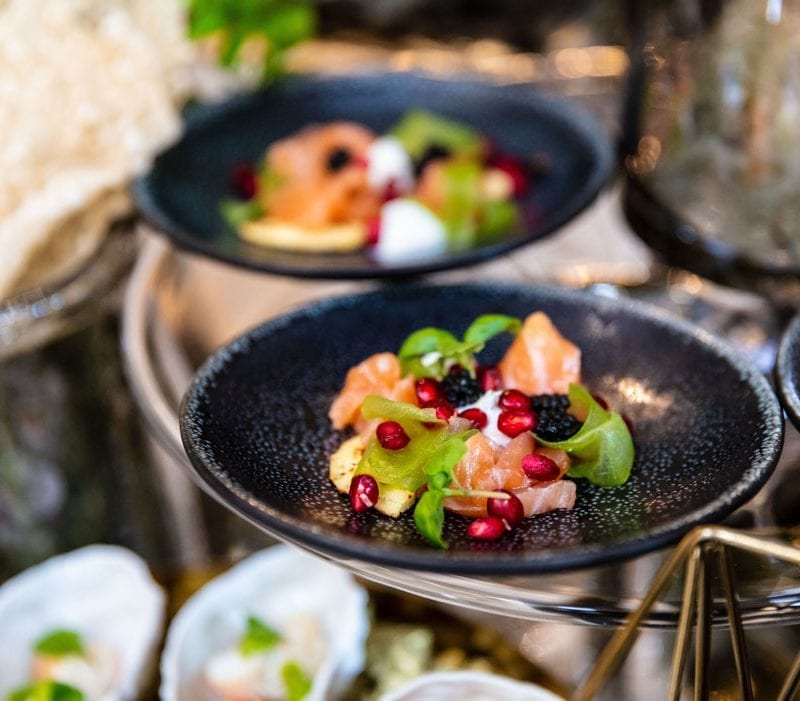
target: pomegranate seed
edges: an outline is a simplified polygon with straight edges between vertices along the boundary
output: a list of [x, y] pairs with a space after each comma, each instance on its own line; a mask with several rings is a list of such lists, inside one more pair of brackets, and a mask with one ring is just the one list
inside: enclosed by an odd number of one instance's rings
[[609, 410], [609, 404], [602, 396], [597, 394], [593, 394], [592, 396], [595, 401], [605, 410]]
[[237, 196], [243, 199], [251, 199], [255, 196], [257, 189], [257, 178], [255, 170], [251, 164], [242, 163], [235, 166], [232, 172], [232, 183]]
[[433, 378], [429, 377], [424, 377], [417, 380], [415, 384], [415, 392], [420, 405], [431, 403], [444, 398], [440, 382]]
[[507, 155], [502, 155], [493, 159], [492, 166], [504, 172], [511, 178], [513, 185], [513, 195], [517, 197], [523, 194], [527, 189], [529, 184], [527, 175], [524, 166], [516, 159]]
[[441, 420], [447, 420], [455, 414], [455, 409], [445, 398], [441, 398], [420, 405], [423, 408], [434, 408], [436, 411], [436, 417]]
[[376, 429], [376, 435], [382, 447], [388, 450], [399, 450], [407, 446], [410, 441], [410, 438], [401, 425], [395, 421], [386, 421], [379, 424]]
[[380, 236], [380, 230], [381, 222], [379, 217], [375, 217], [368, 222], [367, 226], [366, 243], [369, 245], [374, 245], [378, 243]]
[[399, 197], [400, 193], [395, 180], [390, 180], [386, 186], [383, 192], [382, 197], [383, 202], [385, 203], [395, 199]]
[[509, 409], [501, 412], [498, 417], [497, 424], [497, 428], [505, 435], [513, 438], [527, 431], [533, 430], [536, 426], [536, 415], [529, 411]]
[[498, 400], [498, 406], [503, 409], [510, 410], [530, 411], [531, 406], [529, 397], [519, 390], [514, 389], [510, 389], [502, 392]]
[[355, 165], [355, 166], [366, 169], [369, 165], [368, 159], [363, 155], [353, 155], [351, 159], [351, 164]]
[[517, 526], [524, 518], [524, 508], [520, 499], [508, 491], [504, 490], [509, 495], [509, 499], [491, 498], [487, 500], [487, 511], [490, 516], [494, 516], [501, 519], [506, 530], [511, 530]]
[[488, 391], [501, 389], [503, 385], [501, 374], [498, 367], [494, 365], [482, 366], [478, 367], [476, 372], [479, 385], [483, 391]]
[[557, 464], [551, 459], [543, 455], [534, 453], [523, 457], [521, 466], [524, 473], [529, 479], [537, 481], [551, 481], [557, 479], [561, 476], [561, 471]]
[[453, 375], [455, 375], [461, 372], [463, 368], [460, 364], [456, 363], [452, 365], [451, 365], [448, 371], [448, 374]]
[[352, 480], [349, 491], [349, 498], [352, 509], [357, 512], [364, 512], [374, 507], [378, 500], [379, 494], [379, 488], [377, 482], [372, 476], [365, 474], [355, 476]]
[[472, 538], [480, 540], [497, 540], [505, 533], [505, 527], [502, 520], [495, 516], [488, 516], [472, 521], [467, 528], [467, 535]]
[[459, 412], [459, 416], [470, 421], [474, 428], [481, 429], [487, 425], [488, 419], [486, 413], [479, 409], [475, 408], [470, 408]]

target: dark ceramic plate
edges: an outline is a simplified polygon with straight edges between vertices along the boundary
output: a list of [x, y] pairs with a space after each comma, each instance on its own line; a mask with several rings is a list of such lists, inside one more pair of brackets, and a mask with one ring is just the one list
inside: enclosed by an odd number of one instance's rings
[[776, 359], [775, 370], [776, 383], [781, 402], [794, 426], [800, 430], [800, 313], [791, 320], [781, 339]]
[[[188, 121], [185, 137], [157, 158], [151, 171], [136, 183], [134, 190], [138, 208], [147, 221], [182, 247], [235, 264], [267, 272], [313, 278], [372, 278], [413, 275], [478, 263], [541, 238], [573, 218], [593, 200], [610, 175], [613, 162], [611, 145], [602, 127], [569, 103], [541, 97], [529, 87], [492, 85], [487, 83], [440, 81], [409, 74], [397, 73], [367, 77], [287, 79], [263, 92], [245, 96], [214, 108], [205, 109]], [[354, 120], [382, 133], [411, 108], [422, 108], [469, 123], [496, 141], [501, 150], [523, 156], [542, 154], [551, 166], [534, 180], [530, 198], [521, 204], [527, 224], [490, 245], [410, 264], [384, 266], [373, 261], [366, 252], [327, 254], [282, 251], [253, 245], [241, 240], [220, 215], [219, 202], [232, 196], [231, 173], [236, 163], [257, 161], [271, 142], [295, 132], [304, 125], [341, 119]]]
[[[220, 351], [201, 368], [183, 403], [181, 418], [182, 439], [201, 484], [228, 507], [270, 533], [327, 554], [405, 568], [476, 574], [538, 573], [591, 565], [640, 554], [673, 542], [694, 525], [719, 520], [754, 495], [771, 473], [782, 446], [783, 424], [779, 402], [765, 378], [722, 343], [697, 328], [637, 304], [549, 288], [520, 286], [471, 285], [450, 287], [393, 288], [320, 302], [263, 324]], [[395, 350], [409, 332], [426, 325], [446, 327], [458, 333], [478, 314], [497, 311], [522, 317], [539, 308], [549, 314], [565, 335], [583, 348], [583, 382], [633, 421], [637, 453], [633, 474], [626, 485], [607, 490], [579, 481], [576, 508], [530, 519], [495, 543], [475, 542], [465, 536], [466, 519], [449, 514], [444, 533], [451, 546], [446, 552], [429, 547], [416, 531], [409, 511], [397, 520], [374, 513], [356, 515], [327, 479], [329, 457], [346, 436], [331, 429], [326, 413], [349, 368], [376, 351]], [[497, 360], [507, 344], [497, 339], [484, 350], [481, 361]]]

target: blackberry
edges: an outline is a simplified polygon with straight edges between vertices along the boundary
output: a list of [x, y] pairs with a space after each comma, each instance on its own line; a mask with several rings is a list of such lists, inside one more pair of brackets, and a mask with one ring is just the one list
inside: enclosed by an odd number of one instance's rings
[[530, 397], [531, 407], [536, 412], [546, 409], [558, 409], [565, 410], [569, 405], [569, 397], [565, 394], [539, 394]]
[[442, 390], [446, 399], [456, 408], [470, 404], [478, 400], [483, 393], [476, 379], [472, 377], [468, 371], [464, 369], [459, 369], [447, 375], [441, 382]]
[[565, 407], [559, 405], [558, 407], [546, 408], [537, 411], [537, 423], [534, 432], [536, 436], [544, 440], [555, 442], [566, 440], [575, 434], [582, 427], [582, 423], [578, 419], [566, 412]]
[[329, 153], [326, 166], [329, 172], [335, 173], [342, 169], [350, 163], [352, 159], [352, 156], [349, 150], [345, 148], [341, 147], [334, 149]]

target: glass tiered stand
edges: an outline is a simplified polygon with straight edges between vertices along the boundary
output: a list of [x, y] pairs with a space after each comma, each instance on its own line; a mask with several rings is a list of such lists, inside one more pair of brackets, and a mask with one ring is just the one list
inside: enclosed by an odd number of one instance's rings
[[[752, 679], [760, 698], [778, 698], [800, 642], [791, 625], [800, 619], [800, 572], [791, 527], [791, 513], [796, 513], [798, 436], [790, 428], [782, 461], [764, 491], [730, 518], [727, 528], [703, 529], [690, 535], [680, 548], [655, 553], [619, 564], [550, 575], [503, 577], [465, 577], [386, 568], [351, 560], [335, 561], [366, 580], [457, 608], [469, 618], [493, 625], [515, 640], [531, 660], [544, 667], [567, 689], [578, 689], [575, 698], [660, 699], [666, 689], [676, 699], [693, 685], [682, 683], [690, 625], [697, 619], [695, 689], [721, 689], [733, 699], [742, 679]], [[268, 543], [269, 538], [220, 507], [198, 490], [186, 488], [192, 472], [181, 443], [178, 425], [179, 403], [196, 367], [215, 349], [255, 323], [312, 300], [352, 291], [354, 283], [311, 283], [251, 273], [178, 252], [158, 236], [147, 234], [124, 302], [122, 335], [127, 377], [150, 432], [152, 453], [162, 472], [175, 527], [166, 529], [180, 542], [175, 549], [190, 565], [193, 558], [227, 559]], [[766, 365], [777, 327], [765, 302], [719, 289], [688, 274], [668, 273], [655, 264], [647, 267], [651, 277], [627, 288], [602, 283], [590, 286], [596, 294], [631, 294], [662, 305], [689, 318], [726, 327], [741, 350]], [[541, 280], [531, 259], [549, 255], [546, 250], [537, 254], [520, 254], [485, 264], [478, 271], [482, 279]], [[563, 237], [580, 239], [585, 222], [601, 220], [616, 203], [616, 193], [610, 192]], [[719, 630], [734, 616], [735, 646]], [[474, 270], [447, 274], [449, 282], [476, 275]], [[620, 241], [622, 247], [639, 257], [643, 253], [628, 241]], [[635, 278], [643, 269], [633, 264], [622, 267]], [[619, 666], [609, 685], [603, 679]]]

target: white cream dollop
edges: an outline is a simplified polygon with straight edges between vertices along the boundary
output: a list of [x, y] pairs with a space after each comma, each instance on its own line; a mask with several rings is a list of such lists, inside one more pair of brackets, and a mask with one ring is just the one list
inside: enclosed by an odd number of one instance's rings
[[381, 208], [379, 240], [373, 249], [374, 258], [382, 263], [411, 263], [436, 257], [445, 253], [447, 249], [447, 239], [444, 225], [440, 219], [422, 204], [412, 199], [400, 198], [388, 202]]
[[481, 431], [487, 439], [498, 446], [506, 446], [512, 439], [500, 431], [497, 426], [498, 418], [502, 410], [498, 404], [498, 399], [504, 390], [489, 390], [483, 394], [476, 402], [459, 408], [459, 413], [471, 408], [476, 408], [484, 412], [488, 419], [487, 424]]
[[367, 177], [369, 186], [383, 192], [392, 182], [398, 194], [404, 194], [410, 192], [414, 186], [413, 165], [411, 159], [399, 140], [390, 136], [383, 136], [374, 140], [367, 151]]

